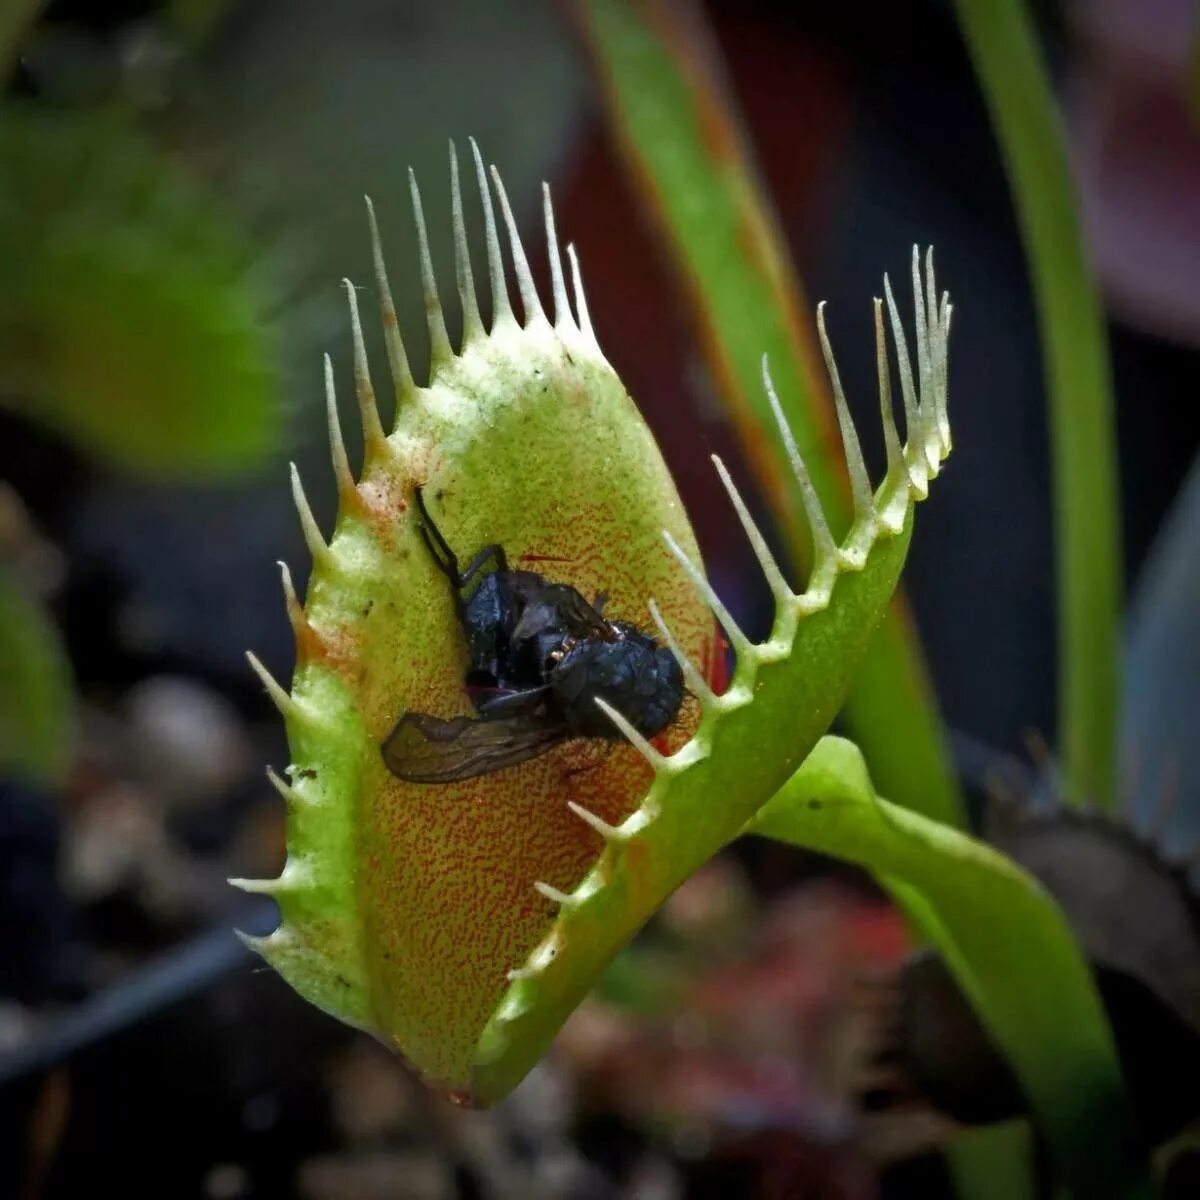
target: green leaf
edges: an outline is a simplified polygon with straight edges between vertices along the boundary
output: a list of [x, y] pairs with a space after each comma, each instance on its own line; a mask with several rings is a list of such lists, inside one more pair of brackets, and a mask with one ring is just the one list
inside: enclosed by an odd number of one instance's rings
[[1058, 735], [1068, 799], [1110, 807], [1114, 804], [1118, 681], [1118, 623], [1121, 559], [1113, 394], [1102, 307], [1084, 248], [1060, 118], [1028, 14], [1020, 0], [956, 0], [957, 11], [1004, 157], [1023, 236], [1037, 304], [1051, 422], [1058, 582], [1059, 702]]
[[1056, 1167], [1079, 1200], [1152, 1195], [1134, 1151], [1132, 1122], [1112, 1036], [1090, 971], [1061, 912], [1043, 888], [1023, 870], [980, 841], [877, 797], [859, 749], [845, 740], [827, 737], [744, 831], [835, 856], [870, 869], [936, 945], [983, 1022], [1014, 1068], [1037, 1124], [1049, 1144]]
[[[586, 30], [605, 88], [609, 114], [633, 174], [658, 219], [666, 245], [677, 261], [715, 378], [721, 386], [733, 424], [775, 518], [787, 535], [794, 564], [808, 561], [808, 535], [800, 489], [790, 470], [759, 379], [761, 357], [766, 354], [791, 426], [835, 533], [849, 527], [851, 507], [834, 407], [818, 370], [819, 353], [803, 313], [807, 308], [768, 198], [764, 193], [732, 99], [721, 85], [720, 71], [699, 11], [688, 5], [642, 6], [627, 0], [579, 0]], [[962, 823], [961, 804], [942, 741], [942, 728], [916, 634], [902, 602], [897, 600], [880, 628], [846, 703], [846, 715], [888, 789], [901, 802], [947, 822]]]
[[1040, 1200], [1034, 1173], [1033, 1146], [1029, 1124], [1022, 1119], [964, 1129], [951, 1143], [946, 1157], [957, 1195], [970, 1200]]
[[57, 632], [44, 611], [9, 574], [0, 569], [0, 774], [13, 774], [43, 784], [54, 784], [69, 761], [73, 731], [71, 670]]
[[86, 452], [147, 476], [200, 476], [246, 468], [262, 458], [277, 442], [279, 410], [275, 334], [270, 317], [271, 290], [255, 246], [220, 213], [211, 198], [140, 137], [108, 120], [78, 115], [47, 115], [9, 109], [0, 116], [0, 388], [0, 400], [76, 442]]

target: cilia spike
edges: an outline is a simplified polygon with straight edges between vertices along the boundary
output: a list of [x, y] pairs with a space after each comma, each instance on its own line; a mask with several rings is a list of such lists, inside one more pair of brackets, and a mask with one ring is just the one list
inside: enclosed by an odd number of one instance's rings
[[826, 330], [824, 315], [825, 305], [823, 301], [817, 308], [817, 322], [819, 338], [834, 397], [837, 416], [842, 435], [850, 481], [856, 519], [869, 521], [873, 518], [874, 508], [871, 488], [857, 433], [850, 414], [831, 345]]
[[787, 604], [794, 598], [785, 578], [762, 533], [753, 519], [722, 460], [714, 455], [711, 460], [733, 505], [777, 604]]
[[607, 842], [617, 842], [625, 840], [624, 836], [619, 828], [613, 826], [598, 816], [582, 806], [572, 801], [568, 801], [567, 806], [568, 810], [582, 821], [591, 829], [599, 834]]
[[[722, 465], [716, 465], [770, 586], [778, 611], [769, 640], [757, 645], [740, 629], [706, 578], [695, 537], [658, 447], [594, 337], [574, 249], [568, 244], [569, 296], [548, 196], [544, 205], [555, 325], [546, 321], [503, 187], [472, 143], [492, 297], [489, 330], [480, 321], [456, 159], [451, 160], [455, 270], [465, 329], [459, 353], [449, 347], [415, 183], [418, 256], [434, 366], [428, 386], [415, 385], [397, 323], [374, 212], [368, 208], [375, 277], [397, 402], [394, 430], [385, 437], [378, 421], [354, 292], [349, 291], [357, 389], [368, 448], [359, 480], [350, 478], [331, 381], [328, 398], [334, 471], [343, 497], [332, 538], [322, 538], [295, 473], [294, 496], [313, 565], [303, 611], [285, 572], [284, 590], [300, 647], [290, 693], [250, 660], [289, 727], [289, 782], [271, 778], [288, 805], [288, 861], [278, 880], [262, 886], [279, 901], [280, 929], [253, 944], [307, 999], [395, 1047], [433, 1085], [483, 1104], [502, 1097], [522, 1078], [608, 961], [682, 880], [742, 829], [826, 731], [901, 572], [914, 506], [945, 453], [945, 342], [951, 310], [928, 277], [920, 286], [919, 393], [893, 324], [906, 400], [913, 393], [905, 446], [891, 424], [886, 370], [879, 380], [890, 469], [872, 496], [839, 384], [835, 388], [859, 515], [844, 544], [837, 546], [809, 484], [805, 493], [818, 556], [806, 590], [793, 593]], [[526, 323], [513, 319], [491, 194], [496, 184]], [[712, 662], [723, 626], [736, 659], [727, 687], [696, 664]], [[791, 463], [802, 483], [808, 474], [778, 398], [763, 375]]]
[[876, 341], [876, 363], [881, 414], [887, 460], [887, 479], [897, 480], [901, 472], [907, 470], [903, 455], [903, 450], [895, 420], [891, 389], [886, 337], [883, 320], [882, 301], [877, 298], [873, 300]]
[[509, 236], [511, 253], [520, 296], [524, 307], [526, 324], [546, 319], [533, 280], [514, 216], [500, 175], [493, 165], [491, 173]]
[[489, 278], [492, 297], [493, 333], [497, 325], [513, 319], [509, 295], [505, 278], [499, 238], [496, 226], [489, 181], [479, 149], [475, 141], [471, 138], [470, 143], [474, 160], [484, 219]]
[[346, 291], [350, 315], [353, 346], [355, 386], [364, 441], [364, 452], [368, 459], [386, 452], [386, 438], [381, 421], [367, 358], [355, 288], [351, 281], [344, 279], [343, 284]]
[[279, 561], [282, 588], [284, 593], [286, 610], [295, 637], [299, 639], [307, 627], [303, 609], [295, 589], [290, 570], [285, 562]]
[[678, 562], [702, 599], [718, 620], [739, 658], [753, 658], [755, 648], [709, 583], [697, 563], [683, 548], [669, 531], [664, 531], [663, 537], [668, 549]]
[[374, 206], [370, 198], [365, 197], [366, 203], [374, 269], [380, 304], [385, 343], [397, 406], [413, 392], [415, 385], [402, 338], [399, 331], [398, 321], [387, 275], [382, 246]]
[[263, 664], [253, 653], [247, 652], [247, 661], [263, 685], [274, 706], [285, 719], [291, 719], [300, 715], [301, 711], [295, 700], [274, 678]]
[[543, 183], [543, 205], [545, 232], [549, 257], [556, 328], [561, 330], [574, 324], [566, 291], [562, 260], [557, 236], [550, 190], [548, 184]]
[[419, 260], [432, 363], [437, 367], [449, 360], [453, 352], [451, 348], [433, 267], [422, 202], [415, 174], [410, 167], [408, 172], [412, 206], [418, 241]]
[[572, 282], [578, 325], [582, 333], [595, 345], [595, 339], [584, 292], [578, 256], [574, 246], [570, 244], [567, 247], [568, 258], [570, 263]]
[[292, 462], [290, 470], [293, 500], [296, 508], [305, 542], [314, 564], [329, 565], [332, 561], [329, 548], [321, 534], [303, 488], [298, 469]]
[[658, 772], [665, 770], [669, 761], [654, 748], [649, 741], [626, 716], [601, 696], [597, 696], [594, 701], [596, 705], [613, 724], [630, 744], [634, 746], [652, 769]]
[[652, 620], [663, 642], [674, 656], [679, 664], [685, 681], [688, 688], [706, 710], [720, 704], [720, 699], [710, 685], [708, 680], [682, 648], [668, 626], [654, 600], [650, 600], [648, 605]]
[[284, 780], [273, 768], [268, 767], [265, 773], [268, 781], [289, 807], [298, 802], [296, 793], [289, 783]]
[[813, 542], [813, 563], [812, 576], [814, 580], [824, 579], [833, 568], [837, 555], [837, 548], [808, 469], [799, 451], [794, 435], [786, 418], [770, 377], [768, 360], [764, 354], [762, 365], [763, 383], [791, 466], [799, 486]]
[[463, 317], [463, 350], [471, 342], [482, 336], [484, 332], [478, 306], [467, 238], [457, 154], [453, 141], [450, 148], [452, 207], [456, 277]]
[[331, 357], [326, 353], [324, 361], [326, 399], [327, 430], [330, 443], [332, 463], [340, 504], [345, 504], [355, 492], [355, 482], [344, 443], [337, 406], [336, 389]]

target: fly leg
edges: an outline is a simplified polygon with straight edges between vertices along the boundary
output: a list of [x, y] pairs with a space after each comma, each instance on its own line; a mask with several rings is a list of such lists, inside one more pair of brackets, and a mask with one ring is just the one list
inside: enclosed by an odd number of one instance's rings
[[[460, 569], [456, 555], [430, 515], [424, 501], [422, 489], [418, 486], [415, 490], [415, 497], [420, 516], [420, 527], [422, 535], [438, 567], [447, 577], [458, 594], [458, 602], [461, 616], [463, 607], [469, 598], [468, 590], [478, 575], [508, 571], [506, 554], [501, 546], [495, 543], [486, 545], [475, 555], [464, 569]], [[484, 571], [490, 562], [492, 571]]]
[[[503, 549], [497, 542], [484, 546], [470, 561], [459, 577], [456, 586], [464, 595], [477, 575], [508, 572], [507, 558]], [[483, 571], [489, 562], [493, 564], [493, 571]]]
[[586, 774], [602, 766], [607, 762], [617, 742], [606, 739], [588, 738], [590, 739], [579, 739], [576, 744], [580, 747], [579, 753], [563, 766], [562, 773], [564, 781], [569, 786], [574, 777]]
[[465, 569], [460, 570], [457, 557], [431, 517], [425, 504], [421, 487], [417, 487], [414, 492], [421, 520], [420, 527], [423, 536], [439, 568], [449, 579], [457, 591], [464, 592], [489, 561], [493, 562], [495, 571], [508, 572], [506, 553], [499, 544], [494, 543], [484, 546], [471, 560]]
[[460, 587], [460, 574], [457, 557], [431, 517], [425, 504], [421, 487], [416, 487], [415, 497], [420, 517], [420, 531], [438, 567], [449, 579], [457, 591]]

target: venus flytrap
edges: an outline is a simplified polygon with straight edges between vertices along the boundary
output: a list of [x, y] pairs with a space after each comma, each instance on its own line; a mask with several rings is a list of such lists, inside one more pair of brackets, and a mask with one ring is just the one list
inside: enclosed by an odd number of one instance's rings
[[[690, 527], [653, 439], [594, 339], [574, 255], [570, 253], [573, 308], [546, 198], [554, 319], [544, 313], [498, 176], [493, 171], [524, 315], [518, 324], [509, 300], [487, 177], [476, 152], [494, 317], [485, 333], [475, 294], [456, 165], [452, 160], [456, 269], [465, 336], [457, 354], [451, 346], [434, 280], [415, 180], [413, 198], [432, 359], [429, 385], [415, 385], [396, 324], [377, 234], [374, 251], [397, 408], [394, 430], [384, 434], [366, 361], [354, 290], [349, 291], [365, 461], [356, 484], [341, 440], [332, 369], [327, 366], [330, 436], [340, 504], [333, 537], [321, 537], [294, 471], [292, 487], [314, 566], [303, 605], [283, 570], [286, 606], [296, 635], [297, 668], [288, 692], [251, 659], [286, 721], [292, 757], [286, 780], [271, 776], [288, 804], [288, 860], [278, 880], [238, 883], [277, 898], [283, 919], [276, 933], [252, 943], [307, 998], [345, 1021], [375, 1032], [441, 1089], [470, 1102], [491, 1103], [519, 1083], [606, 965], [676, 886], [739, 833], [803, 762], [827, 729], [898, 581], [914, 512], [950, 448], [945, 386], [950, 302], [935, 291], [931, 255], [923, 274], [914, 250], [915, 372], [890, 286], [884, 290], [906, 418], [903, 443], [893, 417], [883, 304], [876, 300], [875, 323], [887, 471], [873, 492], [819, 313], [819, 330], [834, 391], [855, 505], [853, 527], [837, 545], [763, 365], [763, 378], [803, 499], [815, 550], [809, 579], [800, 591], [787, 582], [719, 459], [714, 463], [775, 598], [774, 628], [761, 644], [744, 635], [706, 581]], [[418, 532], [412, 491], [419, 485], [450, 545], [471, 549], [498, 541], [513, 560], [609, 601], [605, 613], [654, 629], [678, 658], [695, 701], [665, 739], [646, 742], [616, 709], [603, 707], [624, 738], [607, 756], [573, 744], [514, 768], [444, 786], [406, 784], [386, 772], [378, 747], [402, 712], [464, 713], [464, 649], [446, 585]], [[700, 664], [711, 646], [715, 617], [737, 659], [728, 688], [717, 694]]]
[[[289, 692], [251, 660], [287, 723], [292, 762], [284, 777], [272, 776], [288, 805], [288, 860], [279, 879], [240, 884], [276, 897], [283, 918], [276, 933], [254, 944], [306, 998], [349, 1023], [376, 1031], [440, 1089], [473, 1097], [472, 1050], [516, 967], [541, 939], [555, 909], [534, 887], [572, 888], [596, 860], [604, 839], [567, 809], [567, 800], [616, 825], [636, 808], [653, 777], [638, 752], [621, 744], [605, 756], [566, 749], [510, 770], [440, 788], [403, 782], [386, 771], [379, 746], [404, 711], [462, 712], [465, 651], [447, 587], [417, 529], [412, 491], [418, 486], [452, 545], [472, 548], [499, 541], [515, 563], [568, 579], [588, 595], [607, 591], [609, 614], [641, 619], [648, 593], [655, 595], [689, 655], [702, 658], [714, 634], [713, 620], [661, 540], [664, 528], [695, 559], [696, 545], [658, 448], [595, 342], [573, 253], [568, 253], [574, 308], [546, 204], [552, 251], [553, 316], [542, 310], [503, 190], [496, 181], [525, 320], [518, 324], [508, 294], [487, 176], [476, 153], [492, 296], [490, 331], [480, 320], [455, 162], [452, 173], [457, 278], [463, 309], [464, 343], [452, 351], [433, 275], [416, 184], [413, 193], [432, 362], [429, 384], [415, 384], [397, 324], [372, 213], [377, 280], [396, 404], [395, 427], [385, 434], [363, 346], [355, 290], [348, 289], [355, 348], [355, 384], [366, 456], [355, 483], [340, 433], [332, 368], [327, 367], [330, 440], [339, 500], [335, 530], [327, 542], [318, 529], [294, 469], [292, 487], [313, 566], [303, 605], [284, 569], [284, 595], [296, 638], [296, 672]], [[692, 722], [683, 720], [664, 743], [671, 750], [686, 741]]]

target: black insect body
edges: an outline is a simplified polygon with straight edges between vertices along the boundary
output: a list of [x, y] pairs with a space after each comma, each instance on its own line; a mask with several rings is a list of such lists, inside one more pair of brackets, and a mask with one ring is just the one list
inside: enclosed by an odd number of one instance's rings
[[510, 569], [503, 548], [494, 544], [481, 549], [464, 569], [428, 514], [420, 489], [416, 490], [422, 533], [438, 565], [450, 580], [470, 659], [464, 685], [478, 715], [445, 719], [418, 712], [406, 712], [382, 744], [383, 761], [397, 778], [420, 783], [447, 782], [475, 777], [529, 760], [572, 738], [618, 739], [622, 736], [595, 701], [599, 697], [618, 711], [645, 737], [654, 737], [677, 718], [685, 695], [681, 671], [672, 654], [633, 625], [603, 618], [603, 594], [590, 604], [575, 588], [530, 571]]

